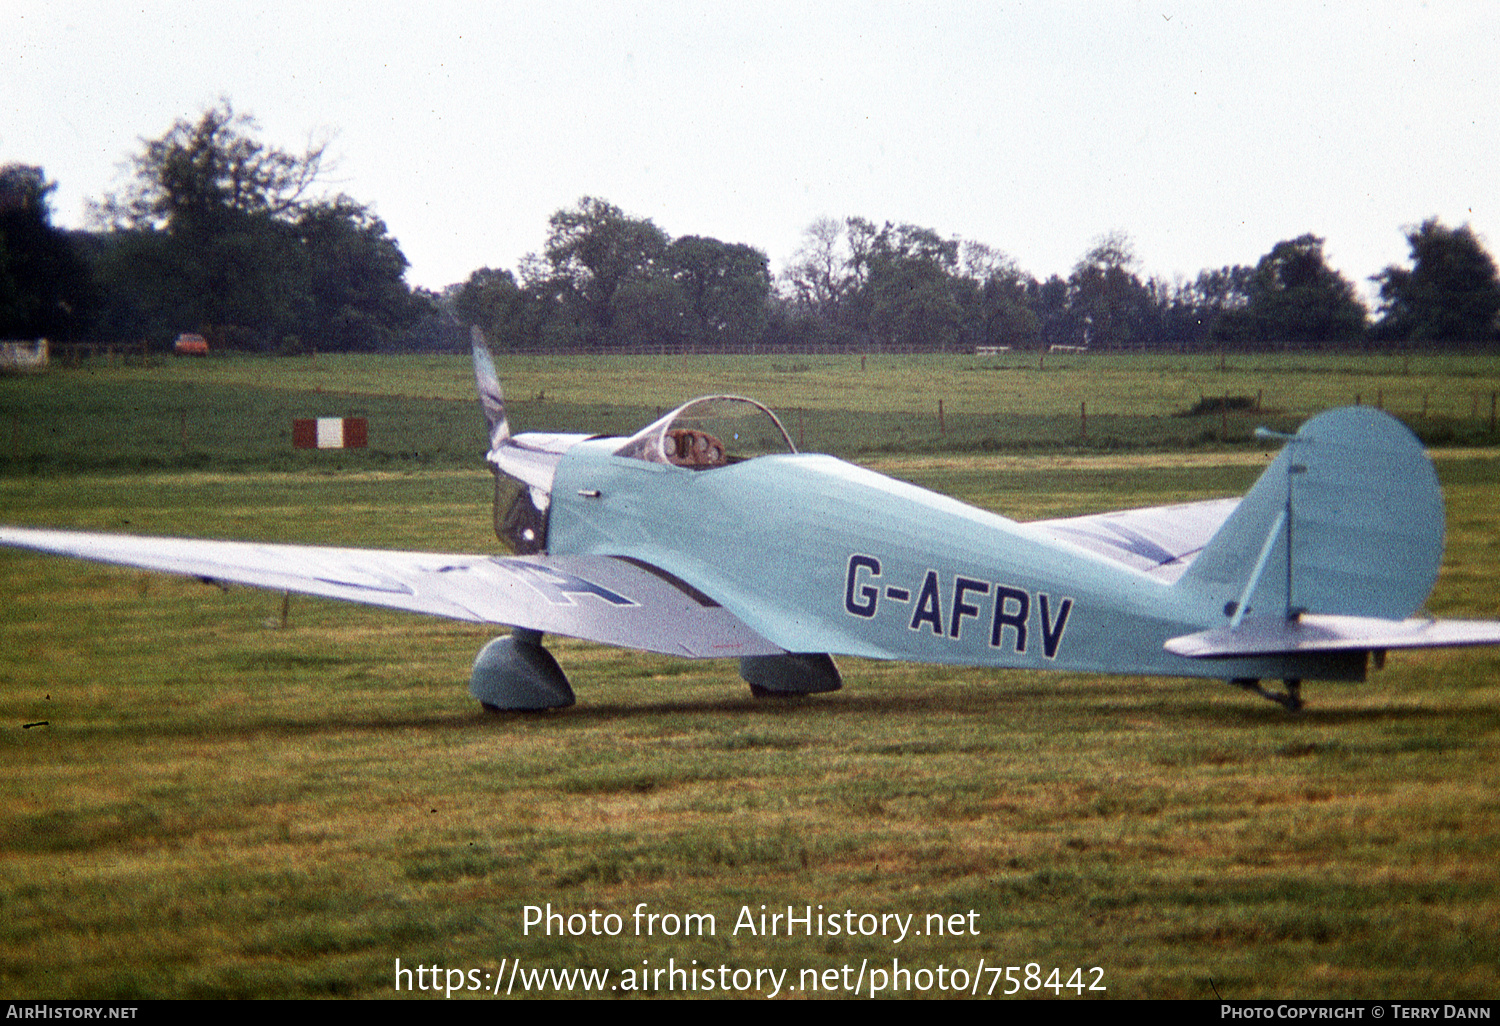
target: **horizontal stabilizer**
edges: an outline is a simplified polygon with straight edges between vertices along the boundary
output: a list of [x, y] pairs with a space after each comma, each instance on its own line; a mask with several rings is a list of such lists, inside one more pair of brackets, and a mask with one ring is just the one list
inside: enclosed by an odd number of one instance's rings
[[1165, 583], [1176, 581], [1240, 503], [1238, 497], [1033, 522], [1031, 526], [1045, 529], [1055, 537], [1147, 574]]
[[1500, 622], [1411, 618], [1402, 620], [1336, 615], [1305, 614], [1295, 620], [1273, 619], [1245, 622], [1237, 628], [1226, 627], [1172, 638], [1163, 645], [1167, 651], [1195, 659], [1230, 658], [1320, 652], [1342, 652], [1500, 644]]

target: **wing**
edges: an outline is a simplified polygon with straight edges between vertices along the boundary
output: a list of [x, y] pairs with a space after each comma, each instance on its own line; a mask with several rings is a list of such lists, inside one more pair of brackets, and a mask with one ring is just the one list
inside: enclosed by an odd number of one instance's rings
[[1240, 503], [1237, 497], [1184, 504], [1146, 508], [1035, 522], [1031, 526], [1046, 529], [1056, 538], [1142, 572], [1167, 584], [1176, 581]]
[[1175, 654], [1202, 659], [1279, 655], [1313, 652], [1376, 651], [1395, 649], [1471, 646], [1500, 644], [1500, 622], [1412, 618], [1401, 620], [1326, 614], [1304, 614], [1296, 620], [1247, 621], [1237, 629], [1225, 627], [1169, 639], [1164, 647]]
[[361, 603], [479, 623], [500, 624], [666, 654], [699, 658], [781, 654], [783, 650], [762, 638], [710, 598], [680, 580], [646, 564], [601, 556], [547, 556], [501, 557], [146, 537], [0, 527], [0, 545], [187, 576], [215, 583], [233, 583]]

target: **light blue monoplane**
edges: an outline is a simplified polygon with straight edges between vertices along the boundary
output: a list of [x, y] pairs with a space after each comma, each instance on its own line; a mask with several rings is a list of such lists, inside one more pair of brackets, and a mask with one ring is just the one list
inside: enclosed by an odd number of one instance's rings
[[[690, 658], [734, 658], [757, 696], [829, 692], [842, 686], [833, 655], [978, 666], [1224, 679], [1297, 710], [1303, 680], [1358, 681], [1392, 649], [1500, 643], [1500, 622], [1435, 620], [1418, 614], [1435, 582], [1443, 550], [1444, 512], [1436, 475], [1419, 442], [1396, 419], [1367, 408], [1332, 409], [1303, 424], [1245, 497], [1022, 524], [825, 455], [799, 454], [772, 411], [748, 399], [717, 395], [687, 403], [627, 438], [511, 432], [491, 357], [476, 331], [474, 360], [496, 479], [495, 529], [515, 555], [459, 555], [139, 537], [0, 527], [0, 543], [63, 555], [512, 627], [479, 653], [470, 690], [489, 709], [530, 710], [570, 705], [573, 689], [541, 638], [554, 634]], [[1266, 678], [1285, 681], [1282, 693], [1261, 689]]]

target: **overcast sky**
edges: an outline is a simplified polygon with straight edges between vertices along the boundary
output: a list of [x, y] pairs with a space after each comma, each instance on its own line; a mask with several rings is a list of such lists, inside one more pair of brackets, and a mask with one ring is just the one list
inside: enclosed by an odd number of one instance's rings
[[260, 122], [264, 142], [301, 152], [309, 140], [332, 136], [333, 187], [376, 209], [411, 262], [409, 282], [438, 290], [482, 266], [511, 268], [544, 244], [548, 216], [586, 195], [599, 196], [675, 236], [704, 235], [763, 248], [779, 272], [815, 217], [848, 215], [915, 224], [1001, 248], [1034, 276], [1066, 275], [1095, 238], [1116, 229], [1130, 234], [1145, 274], [1194, 276], [1205, 267], [1253, 263], [1278, 241], [1310, 232], [1325, 237], [1329, 262], [1368, 293], [1367, 276], [1410, 255], [1401, 230], [1431, 216], [1474, 227], [1494, 254], [1500, 247], [1500, 3], [1472, 2], [1232, 2], [746, 3], [372, 3], [9, 2], [0, 16], [0, 161], [40, 165], [55, 182], [54, 221], [83, 227], [86, 202], [122, 185], [121, 163], [152, 139], [224, 97]]

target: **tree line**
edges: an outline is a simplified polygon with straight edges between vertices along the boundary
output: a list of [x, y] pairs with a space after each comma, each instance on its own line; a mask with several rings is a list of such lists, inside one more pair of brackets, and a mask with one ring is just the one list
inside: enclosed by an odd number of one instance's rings
[[542, 251], [524, 257], [515, 271], [484, 267], [439, 294], [408, 287], [400, 244], [367, 204], [321, 191], [325, 145], [294, 153], [261, 143], [254, 121], [222, 101], [194, 121], [182, 120], [131, 159], [129, 184], [92, 205], [88, 232], [54, 228], [47, 199], [55, 187], [40, 167], [14, 163], [0, 169], [0, 337], [168, 342], [182, 330], [203, 333], [213, 346], [285, 353], [450, 348], [464, 344], [466, 325], [479, 325], [501, 347], [518, 350], [730, 350], [973, 351], [979, 347], [1174, 350], [1363, 344], [1492, 348], [1500, 344], [1500, 279], [1494, 261], [1468, 226], [1451, 228], [1432, 218], [1406, 230], [1410, 262], [1380, 272], [1378, 308], [1367, 310], [1352, 283], [1326, 263], [1322, 238], [1309, 234], [1278, 242], [1254, 263], [1201, 271], [1193, 280], [1143, 277], [1129, 236], [1117, 232], [1098, 238], [1066, 277], [1035, 278], [999, 249], [918, 226], [852, 218], [816, 220], [782, 274], [773, 276], [764, 251], [699, 235], [673, 238], [653, 223], [592, 196], [552, 215]]
[[90, 231], [66, 232], [52, 227], [48, 196], [56, 187], [39, 167], [13, 163], [0, 169], [0, 337], [168, 343], [182, 331], [202, 333], [213, 347], [290, 352], [321, 350], [386, 350], [411, 346], [429, 323], [440, 319], [436, 297], [407, 287], [405, 257], [383, 221], [368, 206], [342, 194], [327, 195], [320, 189], [325, 147], [317, 144], [297, 154], [261, 143], [253, 119], [235, 113], [227, 100], [204, 112], [196, 122], [182, 120], [132, 158], [127, 187], [90, 205]]
[[1192, 350], [1300, 345], [1345, 346], [1362, 344], [1493, 347], [1499, 342], [1500, 282], [1494, 262], [1468, 226], [1452, 229], [1433, 219], [1407, 231], [1412, 267], [1389, 267], [1378, 276], [1382, 304], [1373, 318], [1350, 282], [1326, 263], [1322, 239], [1311, 233], [1277, 243], [1254, 264], [1201, 271], [1192, 281], [1142, 278], [1129, 237], [1117, 232], [1098, 239], [1068, 275], [1038, 280], [991, 246], [908, 224], [877, 224], [864, 218], [822, 219], [809, 226], [796, 255], [779, 278], [771, 277], [764, 252], [695, 236], [672, 240], [649, 220], [630, 217], [604, 200], [587, 198], [552, 216], [546, 248], [521, 262], [520, 273], [482, 268], [453, 292], [457, 314], [509, 348], [697, 347], [741, 350], [974, 351], [979, 348], [1044, 349], [1059, 345], [1114, 350]]

